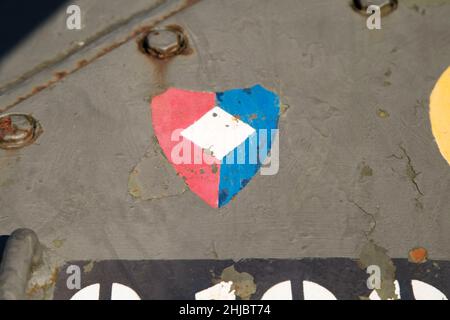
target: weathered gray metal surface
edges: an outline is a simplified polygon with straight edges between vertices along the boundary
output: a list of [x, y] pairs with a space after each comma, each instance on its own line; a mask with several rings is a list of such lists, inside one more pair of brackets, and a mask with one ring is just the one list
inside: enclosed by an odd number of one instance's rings
[[[437, 79], [450, 64], [450, 6], [448, 2], [405, 1], [396, 11], [382, 20], [382, 30], [367, 30], [365, 18], [351, 10], [347, 1], [206, 0], [198, 3], [164, 20], [163, 25], [176, 23], [184, 28], [194, 53], [174, 58], [166, 63], [155, 64], [140, 53], [134, 40], [129, 41], [47, 89], [14, 106], [14, 112], [32, 113], [42, 124], [44, 131], [35, 144], [17, 151], [0, 151], [0, 233], [7, 234], [20, 226], [35, 229], [43, 243], [51, 247], [54, 240], [65, 240], [56, 250], [64, 259], [148, 259], [356, 257], [369, 238], [388, 250], [391, 257], [406, 257], [410, 249], [418, 245], [426, 247], [432, 259], [450, 260], [450, 168], [440, 154], [432, 136], [428, 116], [428, 98]], [[277, 92], [288, 109], [280, 121], [280, 172], [275, 176], [256, 176], [232, 203], [221, 209], [212, 209], [185, 188], [161, 188], [160, 183], [175, 187], [180, 178], [166, 165], [153, 136], [149, 103], [152, 96], [168, 87], [207, 91], [216, 91], [250, 86], [259, 83]], [[128, 192], [129, 173], [139, 164], [153, 181], [142, 192], [151, 200], [135, 199]]]
[[[66, 55], [79, 49], [111, 30], [140, 14], [144, 14], [165, 1], [163, 0], [135, 0], [131, 1], [105, 0], [90, 1], [86, 0], [75, 0], [61, 6], [59, 10], [37, 28], [32, 35], [15, 47], [5, 58], [0, 61], [0, 88], [17, 81], [20, 77], [44, 68], [48, 65], [63, 59]], [[67, 16], [66, 9], [69, 5], [78, 5], [82, 12], [81, 19], [82, 28], [78, 30], [67, 30], [66, 25]], [[12, 12], [3, 12], [3, 15], [16, 14]], [[14, 30], [3, 30], [7, 32], [14, 32]], [[24, 19], [20, 15], [16, 19]]]
[[41, 262], [42, 254], [43, 249], [40, 244], [36, 234], [32, 230], [26, 229], [18, 229], [13, 232], [9, 238], [3, 254], [0, 266], [0, 300], [11, 300], [26, 299], [26, 290], [29, 278], [32, 270], [32, 266], [34, 266]]

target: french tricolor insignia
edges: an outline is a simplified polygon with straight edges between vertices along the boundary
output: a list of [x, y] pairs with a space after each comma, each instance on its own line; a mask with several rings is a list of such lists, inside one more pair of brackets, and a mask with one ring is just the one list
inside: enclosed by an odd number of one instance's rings
[[153, 98], [151, 103], [152, 117], [154, 132], [166, 157], [191, 190], [212, 207], [221, 207], [228, 203], [238, 192], [244, 188], [256, 173], [269, 155], [274, 137], [274, 133], [278, 129], [279, 109], [279, 99], [277, 95], [259, 85], [245, 89], [237, 89], [215, 93], [190, 91], [172, 88], [160, 95]]

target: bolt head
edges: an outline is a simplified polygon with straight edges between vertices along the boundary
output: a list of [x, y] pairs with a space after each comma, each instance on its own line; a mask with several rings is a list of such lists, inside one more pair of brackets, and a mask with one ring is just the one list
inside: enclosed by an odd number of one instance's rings
[[162, 29], [163, 30], [154, 30], [149, 33], [146, 38], [147, 44], [148, 49], [157, 53], [163, 57], [167, 57], [177, 53], [181, 47], [181, 37], [179, 33], [175, 31]]
[[187, 40], [181, 28], [174, 26], [167, 26], [169, 27], [164, 27], [150, 30], [148, 34], [143, 38], [141, 45], [145, 52], [151, 55], [160, 59], [168, 58], [176, 55], [180, 53], [185, 49], [187, 44]]
[[32, 116], [24, 114], [8, 114], [0, 116], [0, 148], [5, 149], [13, 149], [20, 148], [27, 145], [31, 143], [38, 137], [41, 132], [41, 128], [39, 124]]

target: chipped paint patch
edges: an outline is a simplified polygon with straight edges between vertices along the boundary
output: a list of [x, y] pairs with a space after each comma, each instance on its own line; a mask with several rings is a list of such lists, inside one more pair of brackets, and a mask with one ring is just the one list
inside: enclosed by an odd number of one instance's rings
[[422, 247], [418, 247], [410, 250], [408, 256], [408, 261], [419, 264], [424, 263], [426, 262], [428, 257], [428, 253], [426, 249]]
[[[256, 292], [250, 296], [250, 300], [271, 299], [328, 299], [349, 300], [360, 299], [377, 300], [381, 299], [377, 292], [367, 286], [368, 274], [366, 269], [362, 269], [353, 259], [343, 258], [305, 258], [301, 259], [246, 259], [238, 261], [212, 259], [204, 260], [114, 260], [96, 261], [92, 272], [82, 274], [82, 288], [79, 292], [88, 293], [92, 285], [106, 289], [114, 283], [119, 283], [131, 288], [142, 300], [170, 300], [174, 299], [187, 300], [236, 299], [232, 281], [225, 282], [220, 278], [231, 278], [242, 283], [242, 278], [236, 270], [249, 272], [255, 280], [247, 275], [243, 280], [248, 280], [251, 286], [257, 281]], [[424, 298], [433, 286], [446, 296], [450, 296], [450, 284], [448, 280], [450, 273], [450, 261], [430, 261], [420, 265], [409, 263], [407, 259], [392, 259], [396, 269], [396, 279], [394, 283], [396, 295], [403, 300]], [[72, 274], [66, 272], [69, 266], [76, 265], [82, 268], [91, 261], [68, 261], [60, 270], [54, 298], [65, 300], [73, 298], [75, 291], [67, 287], [67, 281]], [[417, 280], [430, 286], [414, 293], [413, 287]], [[95, 291], [94, 299], [111, 300], [108, 288], [100, 297]], [[435, 295], [439, 300], [443, 295]]]
[[186, 185], [176, 175], [174, 171], [167, 162], [162, 159], [159, 153], [151, 149], [132, 170], [129, 176], [128, 183], [128, 191], [133, 197], [143, 200], [149, 200], [160, 199], [166, 197], [180, 195], [186, 191]]
[[95, 263], [94, 259], [93, 261], [92, 259], [89, 263], [83, 266], [83, 271], [84, 273], [88, 273], [91, 272], [94, 267]]
[[61, 248], [64, 244], [66, 240], [67, 239], [56, 239], [52, 241], [53, 248], [54, 247], [58, 249]]
[[358, 263], [362, 269], [367, 269], [367, 267], [371, 265], [376, 265], [380, 267], [381, 273], [381, 288], [376, 290], [379, 297], [383, 300], [393, 299], [395, 300], [399, 298], [395, 291], [395, 284], [396, 268], [390, 257], [387, 254], [387, 250], [377, 245], [373, 241], [369, 241], [363, 248], [360, 255]]
[[373, 176], [373, 169], [368, 165], [363, 163], [363, 165], [361, 169], [360, 176], [361, 178], [365, 177], [369, 177]]
[[378, 117], [382, 118], [383, 119], [390, 117], [389, 111], [388, 113], [387, 111], [382, 109], [378, 109], [377, 112]]
[[59, 272], [60, 268], [64, 264], [63, 260], [59, 257], [51, 250], [47, 248], [44, 248], [42, 258], [42, 262], [35, 267], [33, 267], [31, 275], [26, 291], [27, 297], [31, 300], [49, 300], [53, 299], [53, 295]]
[[243, 300], [249, 300], [256, 291], [256, 285], [254, 281], [254, 277], [248, 273], [244, 272], [240, 272], [236, 271], [234, 265], [224, 269], [220, 277], [220, 282], [232, 282], [231, 290], [235, 292], [235, 295]]

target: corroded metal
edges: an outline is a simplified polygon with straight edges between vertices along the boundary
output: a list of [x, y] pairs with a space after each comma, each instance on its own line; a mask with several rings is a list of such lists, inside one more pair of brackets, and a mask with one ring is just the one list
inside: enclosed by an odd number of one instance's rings
[[184, 33], [181, 27], [172, 25], [164, 27], [151, 29], [145, 36], [140, 39], [140, 46], [142, 51], [150, 55], [159, 59], [164, 59], [169, 58], [182, 53], [187, 47], [187, 38]]
[[33, 143], [42, 132], [42, 127], [36, 119], [30, 115], [24, 114], [15, 114], [6, 114], [0, 116], [0, 148], [5, 149], [18, 149]]

